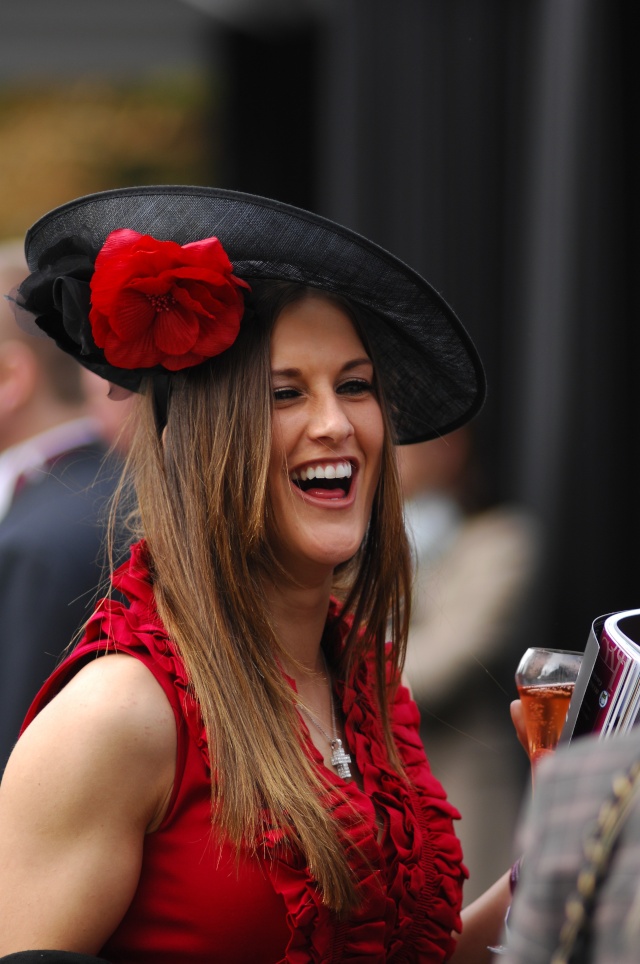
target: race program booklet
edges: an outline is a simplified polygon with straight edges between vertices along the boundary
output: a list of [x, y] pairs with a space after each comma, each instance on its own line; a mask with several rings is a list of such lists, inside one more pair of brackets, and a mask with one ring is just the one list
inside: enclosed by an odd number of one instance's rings
[[613, 613], [599, 617], [593, 622], [561, 738], [561, 742], [592, 733], [599, 733], [601, 738], [628, 732], [640, 719], [640, 609]]

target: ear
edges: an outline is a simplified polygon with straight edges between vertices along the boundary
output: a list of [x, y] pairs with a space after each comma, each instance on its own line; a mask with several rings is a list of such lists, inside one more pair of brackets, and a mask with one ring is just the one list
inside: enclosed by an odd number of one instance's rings
[[31, 400], [35, 394], [38, 386], [38, 365], [36, 357], [27, 345], [17, 339], [8, 339], [0, 343], [0, 416], [7, 416], [26, 406]]

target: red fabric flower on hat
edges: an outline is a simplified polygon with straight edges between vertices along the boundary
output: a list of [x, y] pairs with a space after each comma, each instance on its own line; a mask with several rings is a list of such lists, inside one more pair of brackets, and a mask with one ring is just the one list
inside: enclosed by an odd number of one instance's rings
[[124, 369], [151, 368], [159, 364], [172, 372], [193, 366], [226, 350], [236, 339], [244, 309], [242, 290], [250, 285], [233, 275], [233, 268], [220, 241], [214, 237], [183, 245], [170, 241], [161, 241], [128, 229], [119, 229], [110, 233], [97, 257], [91, 283], [91, 308], [89, 317], [94, 339], [110, 364]]

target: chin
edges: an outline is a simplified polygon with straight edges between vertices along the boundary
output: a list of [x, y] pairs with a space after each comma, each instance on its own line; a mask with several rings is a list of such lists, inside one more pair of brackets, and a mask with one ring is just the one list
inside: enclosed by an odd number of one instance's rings
[[324, 546], [315, 553], [309, 553], [307, 556], [307, 562], [322, 565], [332, 570], [341, 565], [350, 561], [357, 553], [362, 542], [358, 542], [357, 544], [353, 543], [346, 545], [331, 547]]
[[316, 545], [303, 547], [280, 553], [280, 557], [285, 569], [296, 580], [304, 578], [304, 574], [312, 575], [314, 580], [318, 574], [322, 579], [328, 577], [337, 567], [346, 563], [356, 555], [360, 547], [361, 542], [353, 542], [329, 545], [325, 542]]

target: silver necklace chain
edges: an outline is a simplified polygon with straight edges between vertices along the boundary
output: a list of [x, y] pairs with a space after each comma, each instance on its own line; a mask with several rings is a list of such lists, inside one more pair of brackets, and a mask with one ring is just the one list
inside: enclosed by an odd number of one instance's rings
[[331, 764], [342, 779], [347, 780], [352, 778], [350, 767], [351, 757], [343, 748], [342, 740], [337, 735], [337, 730], [332, 682], [323, 653], [326, 674], [329, 683], [331, 711], [332, 735], [328, 734], [321, 723], [301, 701], [297, 702], [299, 709], [327, 740], [331, 750]]

